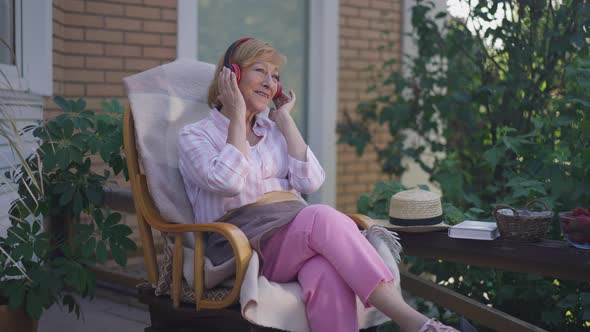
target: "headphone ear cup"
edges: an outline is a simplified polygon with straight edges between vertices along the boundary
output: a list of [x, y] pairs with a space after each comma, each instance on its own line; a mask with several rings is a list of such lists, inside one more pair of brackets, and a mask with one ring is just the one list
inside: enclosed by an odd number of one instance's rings
[[239, 65], [235, 64], [231, 64], [231, 68], [232, 70], [235, 74], [237, 83], [241, 82], [240, 81], [241, 76], [240, 69]]
[[274, 97], [272, 98], [274, 99], [280, 97], [282, 92], [282, 87], [281, 82], [277, 82], [277, 90]]

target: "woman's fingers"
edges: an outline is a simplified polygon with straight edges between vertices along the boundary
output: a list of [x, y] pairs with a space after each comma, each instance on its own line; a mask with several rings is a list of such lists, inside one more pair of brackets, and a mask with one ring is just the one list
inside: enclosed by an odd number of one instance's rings
[[219, 74], [218, 79], [218, 99], [223, 106], [233, 110], [237, 109], [241, 110], [245, 108], [243, 97], [239, 89], [235, 73], [234, 73], [228, 68], [224, 67]]
[[228, 69], [224, 67], [221, 71], [219, 75], [218, 82], [218, 86], [219, 94], [223, 97], [225, 97], [227, 91], [226, 86], [226, 69]]
[[236, 76], [234, 72], [230, 71], [229, 80], [232, 88], [236, 91], [240, 88], [238, 88], [237, 80]]
[[235, 81], [235, 74], [228, 68], [224, 67], [221, 71], [219, 75], [218, 81], [219, 99], [224, 103], [233, 103], [235, 98], [237, 87], [237, 83], [234, 84], [232, 81]]

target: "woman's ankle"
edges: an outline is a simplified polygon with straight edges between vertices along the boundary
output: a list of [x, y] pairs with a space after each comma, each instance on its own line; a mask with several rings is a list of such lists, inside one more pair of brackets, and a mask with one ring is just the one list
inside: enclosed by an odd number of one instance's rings
[[445, 325], [438, 321], [432, 318], [426, 321], [422, 327], [417, 330], [419, 332], [460, 332], [454, 328], [450, 326]]

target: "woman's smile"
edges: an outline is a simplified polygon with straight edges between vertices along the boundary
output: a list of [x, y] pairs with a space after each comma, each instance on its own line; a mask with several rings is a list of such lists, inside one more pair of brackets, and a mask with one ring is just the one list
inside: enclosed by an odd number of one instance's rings
[[264, 110], [268, 107], [268, 104], [276, 92], [278, 85], [278, 75], [279, 69], [276, 65], [266, 62], [257, 62], [243, 69], [242, 77], [239, 83], [239, 87], [245, 99], [247, 109], [251, 112], [258, 113]]
[[260, 91], [255, 91], [255, 93], [267, 99], [269, 99], [269, 95], [267, 93]]

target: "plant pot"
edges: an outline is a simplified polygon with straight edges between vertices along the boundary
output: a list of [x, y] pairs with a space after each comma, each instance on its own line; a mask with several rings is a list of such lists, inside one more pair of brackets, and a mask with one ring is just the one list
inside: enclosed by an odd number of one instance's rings
[[33, 319], [29, 317], [23, 309], [18, 309], [14, 310], [10, 309], [7, 304], [0, 304], [0, 326], [2, 332], [36, 332], [37, 330], [38, 321]]

